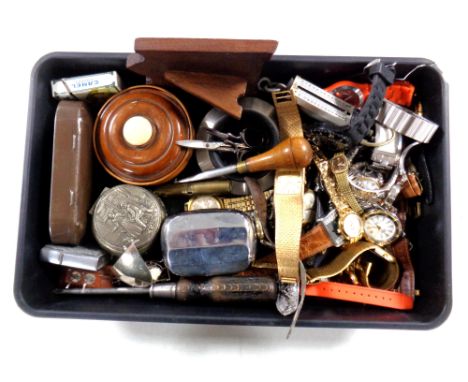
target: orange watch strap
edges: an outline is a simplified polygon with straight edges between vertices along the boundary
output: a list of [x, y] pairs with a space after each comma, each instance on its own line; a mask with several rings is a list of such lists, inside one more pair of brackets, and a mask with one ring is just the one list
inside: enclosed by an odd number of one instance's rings
[[345, 301], [354, 302], [384, 307], [401, 310], [412, 310], [415, 301], [410, 297], [402, 293], [380, 289], [341, 283], [324, 281], [317, 283], [307, 285], [306, 290], [306, 296], [320, 297]]
[[386, 93], [385, 98], [393, 102], [402, 106], [410, 107], [411, 106], [415, 89], [414, 85], [406, 81], [396, 80], [392, 85], [388, 87]]
[[[414, 85], [413, 85], [407, 81], [395, 80], [395, 82], [387, 88], [385, 96], [386, 99], [399, 105], [408, 107], [411, 105], [415, 89]], [[364, 98], [363, 102], [366, 100], [370, 92], [371, 85], [366, 83], [358, 83], [350, 81], [339, 81], [325, 88], [326, 91], [331, 92], [336, 89], [342, 87], [352, 87], [360, 89], [362, 93]]]

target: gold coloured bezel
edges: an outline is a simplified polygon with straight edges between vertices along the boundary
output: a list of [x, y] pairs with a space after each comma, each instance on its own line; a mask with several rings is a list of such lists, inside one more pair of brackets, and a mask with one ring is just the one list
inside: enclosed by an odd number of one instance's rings
[[[360, 215], [354, 212], [349, 212], [349, 213], [344, 216], [345, 217], [340, 217], [338, 223], [338, 227], [340, 232], [344, 237], [345, 239], [351, 243], [354, 243], [358, 241], [362, 238], [364, 230], [364, 222]], [[345, 220], [351, 216], [352, 215], [354, 215], [359, 219], [360, 223], [360, 227], [359, 232], [357, 236], [350, 236], [346, 233], [344, 225], [345, 225]]]
[[[363, 234], [365, 239], [370, 242], [382, 246], [389, 245], [399, 238], [403, 231], [402, 226], [400, 221], [396, 215], [386, 210], [376, 208], [378, 209], [372, 209], [368, 211], [362, 216], [363, 220]], [[395, 225], [396, 230], [394, 235], [390, 238], [386, 240], [381, 241], [372, 239], [367, 233], [365, 229], [365, 224], [368, 218], [377, 215], [383, 215], [389, 218]]]
[[205, 198], [209, 198], [215, 201], [217, 205], [217, 207], [210, 207], [210, 209], [216, 208], [220, 209], [223, 208], [223, 204], [220, 198], [210, 195], [196, 195], [189, 199], [189, 200], [185, 205], [185, 210], [191, 212], [189, 211], [194, 211], [203, 210], [199, 208], [194, 208], [194, 203], [196, 203], [198, 199]]

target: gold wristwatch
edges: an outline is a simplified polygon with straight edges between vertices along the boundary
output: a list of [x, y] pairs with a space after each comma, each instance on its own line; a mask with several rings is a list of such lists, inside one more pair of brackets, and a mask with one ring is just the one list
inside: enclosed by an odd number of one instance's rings
[[317, 149], [314, 157], [314, 161], [320, 173], [322, 181], [328, 194], [338, 213], [338, 229], [340, 234], [350, 243], [356, 242], [362, 238], [363, 232], [363, 221], [359, 214], [354, 211], [349, 205], [347, 201], [338, 190], [337, 182], [330, 169], [331, 166], [329, 161]]
[[[191, 198], [187, 203], [185, 203], [184, 209], [187, 211], [193, 211], [203, 209], [229, 209], [236, 210], [244, 212], [250, 212], [255, 211], [255, 204], [253, 200], [252, 196], [245, 196], [229, 198], [223, 198], [211, 195], [196, 195]], [[273, 190], [269, 190], [264, 192], [265, 197], [267, 200], [270, 199], [273, 194]]]
[[355, 212], [360, 215], [364, 212], [363, 211], [354, 194], [351, 188], [348, 180], [349, 162], [345, 154], [341, 152], [342, 153], [336, 153], [330, 161], [330, 171], [334, 174], [336, 181], [337, 187], [337, 191], [340, 195]]
[[380, 208], [374, 208], [367, 211], [363, 216], [364, 224], [363, 226], [365, 239], [380, 246], [385, 246], [391, 244], [399, 238], [402, 232], [402, 225], [397, 215], [387, 210]]

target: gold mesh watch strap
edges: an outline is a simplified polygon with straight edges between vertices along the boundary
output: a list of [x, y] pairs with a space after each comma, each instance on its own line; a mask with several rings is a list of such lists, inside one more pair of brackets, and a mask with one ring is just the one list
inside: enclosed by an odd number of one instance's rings
[[[374, 244], [362, 241], [350, 245], [333, 260], [325, 266], [307, 269], [308, 283], [312, 283], [335, 276], [345, 271], [355, 261], [363, 254], [368, 251], [373, 251], [375, 255], [385, 260], [387, 266], [384, 272], [386, 273], [379, 278], [379, 285], [374, 286], [384, 289], [392, 289], [395, 285], [399, 277], [399, 266], [394, 256], [382, 248]], [[369, 281], [366, 279], [365, 286], [369, 286]]]
[[[278, 169], [275, 175], [274, 197], [275, 219], [275, 243], [279, 277], [282, 283], [299, 283], [299, 263], [300, 241], [302, 226], [303, 200], [305, 173], [305, 169], [297, 170], [288, 170]], [[298, 108], [293, 95], [290, 91], [280, 91], [272, 94], [280, 129], [280, 137], [283, 139], [294, 137], [303, 137], [302, 125]]]
[[361, 215], [363, 211], [356, 199], [353, 192], [350, 187], [348, 179], [349, 162], [347, 158], [344, 153], [336, 153], [330, 162], [330, 168], [335, 176], [337, 185], [337, 190], [342, 198], [344, 198], [347, 203], [357, 214]]
[[[250, 196], [245, 196], [229, 198], [223, 198], [221, 199], [223, 203], [224, 208], [238, 210], [244, 212], [248, 212], [255, 211], [256, 207], [253, 197], [249, 195]], [[274, 191], [269, 190], [264, 192], [265, 199], [269, 199]]]
[[330, 171], [330, 166], [328, 161], [326, 158], [322, 158], [317, 155], [314, 156], [314, 161], [320, 174], [321, 178], [326, 190], [329, 195], [331, 201], [337, 209], [338, 215], [342, 218], [352, 211], [348, 204], [342, 199], [337, 191], [337, 187], [336, 180], [332, 175]]
[[255, 209], [255, 205], [251, 196], [241, 196], [243, 197], [225, 198], [222, 199], [224, 208], [237, 210], [245, 212], [254, 211]]
[[280, 131], [280, 137], [283, 139], [294, 137], [303, 137], [302, 123], [294, 95], [289, 90], [272, 93], [273, 100], [277, 115]]

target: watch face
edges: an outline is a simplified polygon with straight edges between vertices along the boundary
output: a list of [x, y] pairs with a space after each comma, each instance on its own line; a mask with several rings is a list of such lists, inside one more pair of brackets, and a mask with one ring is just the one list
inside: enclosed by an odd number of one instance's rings
[[364, 224], [364, 232], [365, 238], [369, 241], [379, 245], [386, 245], [391, 243], [399, 237], [401, 233], [401, 224], [398, 219], [390, 213], [385, 211], [371, 211], [370, 213], [366, 214]]
[[348, 179], [349, 183], [353, 190], [357, 198], [361, 201], [378, 202], [378, 200], [384, 198], [386, 194], [385, 191], [380, 191], [384, 185], [384, 181], [383, 174], [375, 169], [367, 168], [366, 164], [359, 162], [352, 166], [349, 172]]
[[362, 220], [359, 215], [353, 213], [349, 213], [343, 220], [341, 226], [344, 235], [350, 240], [359, 240], [362, 235], [363, 229], [363, 225]]
[[380, 185], [378, 180], [374, 178], [361, 175], [357, 175], [353, 180], [353, 185], [358, 186], [360, 190], [361, 189], [369, 191], [376, 191], [380, 189]]
[[203, 196], [197, 196], [191, 199], [189, 203], [189, 206], [188, 210], [191, 211], [205, 209], [218, 209], [222, 207], [220, 201], [216, 198], [212, 196], [207, 196], [201, 195]]
[[364, 100], [364, 96], [362, 92], [359, 88], [348, 86], [340, 86], [332, 91], [332, 94], [344, 101], [358, 108], [362, 106]]

